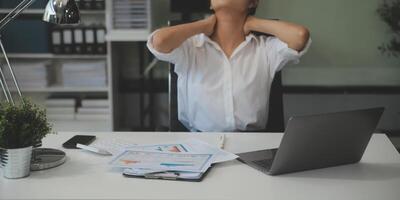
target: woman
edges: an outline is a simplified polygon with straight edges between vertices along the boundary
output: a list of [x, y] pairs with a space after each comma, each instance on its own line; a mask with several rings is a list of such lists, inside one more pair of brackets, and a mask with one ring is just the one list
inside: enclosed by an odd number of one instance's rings
[[[255, 18], [251, 15], [257, 7], [259, 0], [211, 0], [211, 6], [215, 13], [206, 19], [191, 23], [159, 29], [150, 36], [148, 42], [148, 48], [157, 58], [175, 64], [175, 70], [178, 75], [178, 113], [179, 119], [190, 131], [207, 131], [211, 132], [230, 131], [255, 131], [264, 129], [267, 122], [269, 92], [275, 73], [279, 71], [289, 62], [297, 63], [299, 59], [307, 50], [310, 44], [309, 31], [303, 26], [287, 22]], [[274, 37], [256, 36], [251, 32], [259, 32], [275, 36]]]

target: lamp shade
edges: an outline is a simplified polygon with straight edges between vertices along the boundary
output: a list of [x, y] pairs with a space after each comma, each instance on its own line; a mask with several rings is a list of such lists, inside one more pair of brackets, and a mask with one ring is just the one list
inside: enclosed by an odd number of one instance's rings
[[58, 24], [62, 25], [63, 24], [78, 24], [80, 21], [80, 15], [78, 7], [75, 1], [73, 0], [49, 0], [49, 1], [45, 9], [45, 12], [43, 16], [43, 20], [50, 23]]

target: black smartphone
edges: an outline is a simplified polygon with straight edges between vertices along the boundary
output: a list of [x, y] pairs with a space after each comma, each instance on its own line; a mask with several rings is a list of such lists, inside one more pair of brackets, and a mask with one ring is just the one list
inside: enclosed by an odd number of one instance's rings
[[88, 145], [93, 142], [96, 138], [96, 136], [86, 135], [77, 135], [66, 141], [63, 145], [63, 147], [69, 149], [79, 149], [75, 146], [78, 144]]

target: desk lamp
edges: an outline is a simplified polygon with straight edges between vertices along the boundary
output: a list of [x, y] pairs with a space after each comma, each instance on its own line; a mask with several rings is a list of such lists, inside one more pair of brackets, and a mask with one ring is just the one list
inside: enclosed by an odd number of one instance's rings
[[[72, 24], [78, 24], [80, 21], [80, 15], [78, 7], [74, 0], [49, 0], [45, 9], [43, 17], [43, 21], [59, 25]], [[40, 148], [33, 149], [33, 154], [31, 166], [31, 170], [41, 170], [55, 167], [64, 163], [66, 154], [62, 151], [54, 149]], [[22, 94], [17, 80], [15, 76], [14, 71], [10, 63], [1, 38], [1, 33], [8, 24], [14, 20], [26, 9], [36, 1], [34, 0], [23, 0], [0, 21], [0, 47], [8, 67], [9, 72], [12, 78], [12, 84], [14, 84], [17, 93], [23, 104]], [[14, 100], [5, 78], [5, 74], [2, 68], [0, 66], [0, 84], [7, 102], [14, 104]], [[36, 145], [41, 147], [41, 144]]]

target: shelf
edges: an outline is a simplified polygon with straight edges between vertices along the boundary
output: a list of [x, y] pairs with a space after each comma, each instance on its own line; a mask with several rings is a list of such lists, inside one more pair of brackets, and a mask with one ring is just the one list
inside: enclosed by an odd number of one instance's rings
[[80, 14], [85, 15], [105, 15], [105, 10], [80, 10]]
[[[55, 87], [41, 88], [33, 88], [21, 89], [21, 92], [30, 93], [104, 93], [108, 92], [108, 88], [106, 87], [69, 87], [53, 86]], [[13, 89], [12, 91], [14, 92], [17, 90]]]
[[[80, 10], [80, 14], [85, 15], [105, 15], [105, 11], [103, 10]], [[24, 11], [23, 10], [22, 15], [26, 14], [33, 15], [40, 15], [44, 14], [44, 9], [28, 9]], [[6, 9], [2, 8], [4, 9], [0, 9], [0, 14], [7, 14], [13, 10], [11, 9]]]
[[127, 29], [125, 30], [110, 30], [108, 34], [106, 35], [106, 39], [107, 41], [118, 42], [146, 42], [150, 34], [150, 30], [135, 30]]
[[[44, 9], [28, 9], [26, 10], [21, 13], [22, 15], [25, 14], [42, 14], [44, 13]], [[12, 11], [12, 9], [2, 8], [0, 10], [0, 14], [7, 14]]]
[[[8, 53], [7, 56], [11, 59], [106, 59], [107, 57], [107, 55], [94, 55], [96, 54], [90, 55], [64, 55], [60, 54], [60, 55], [48, 53]], [[0, 54], [0, 58], [2, 58], [5, 56], [1, 55]]]

